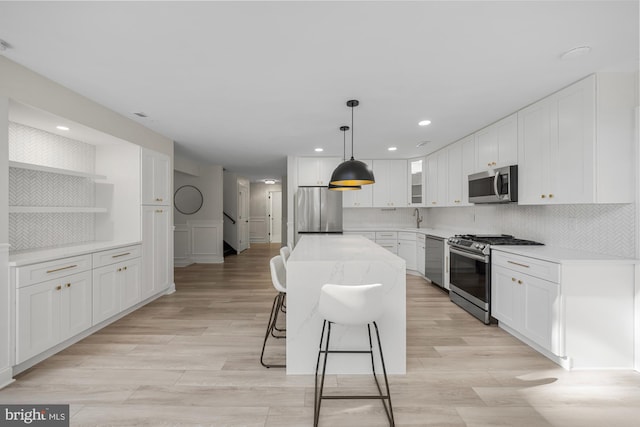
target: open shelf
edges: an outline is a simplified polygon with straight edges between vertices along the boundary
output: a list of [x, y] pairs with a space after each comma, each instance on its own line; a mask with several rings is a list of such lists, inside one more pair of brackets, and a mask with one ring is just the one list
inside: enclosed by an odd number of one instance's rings
[[39, 206], [9, 206], [9, 213], [104, 213], [108, 212], [107, 208], [89, 207], [67, 207], [63, 206], [61, 207]]
[[70, 176], [74, 176], [87, 178], [97, 180], [103, 180], [107, 178], [107, 176], [90, 173], [63, 169], [39, 165], [27, 163], [13, 161], [9, 161], [9, 167], [31, 170], [52, 173]]

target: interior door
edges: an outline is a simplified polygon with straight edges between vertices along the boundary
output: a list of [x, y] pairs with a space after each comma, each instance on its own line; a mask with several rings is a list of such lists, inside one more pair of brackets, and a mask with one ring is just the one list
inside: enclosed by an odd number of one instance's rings
[[270, 243], [281, 243], [282, 225], [282, 191], [273, 191], [269, 193], [269, 219], [270, 223], [269, 228], [269, 239]]
[[238, 253], [248, 249], [249, 245], [249, 215], [250, 217], [249, 208], [249, 186], [240, 182], [238, 185], [238, 213], [239, 211], [238, 220]]

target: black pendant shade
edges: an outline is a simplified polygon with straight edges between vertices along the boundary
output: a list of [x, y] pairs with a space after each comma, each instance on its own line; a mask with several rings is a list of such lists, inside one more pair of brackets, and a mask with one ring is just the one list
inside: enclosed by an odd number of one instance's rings
[[352, 118], [351, 142], [352, 147], [351, 154], [351, 159], [343, 162], [334, 170], [329, 184], [341, 186], [358, 186], [376, 183], [372, 169], [365, 163], [354, 159], [353, 150], [353, 108], [359, 105], [359, 100], [347, 100], [347, 106], [351, 108]]
[[[355, 186], [347, 185], [336, 185], [330, 183], [328, 186], [329, 190], [338, 191], [347, 191], [360, 190], [363, 188], [359, 185], [353, 185]], [[350, 128], [347, 126], [342, 126], [338, 129], [343, 132], [343, 163], [346, 159], [346, 132]]]
[[356, 160], [352, 157], [351, 159], [340, 164], [334, 171], [331, 178], [330, 184], [348, 186], [358, 186], [376, 183], [373, 172], [367, 164], [361, 161]]

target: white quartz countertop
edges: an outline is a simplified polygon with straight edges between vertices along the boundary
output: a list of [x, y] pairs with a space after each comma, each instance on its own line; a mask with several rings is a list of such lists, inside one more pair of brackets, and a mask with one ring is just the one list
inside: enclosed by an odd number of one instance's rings
[[83, 244], [69, 245], [51, 248], [36, 250], [10, 252], [9, 259], [9, 266], [16, 267], [63, 258], [81, 255], [133, 245], [141, 244], [141, 241], [97, 241]]
[[551, 246], [508, 246], [493, 246], [492, 251], [497, 252], [501, 252], [529, 257], [546, 261], [557, 263], [590, 263], [599, 262], [629, 264], [639, 263], [640, 260], [631, 258], [618, 257], [610, 255], [596, 253], [563, 248]]
[[377, 261], [396, 262], [404, 264], [404, 260], [371, 241], [361, 236], [355, 235], [304, 235], [297, 244], [287, 262], [322, 261], [338, 261], [342, 262], [349, 261]]
[[377, 227], [370, 227], [346, 228], [342, 231], [347, 232], [364, 232], [387, 231], [408, 232], [412, 232], [435, 236], [437, 237], [448, 238], [457, 234], [461, 234], [460, 232], [456, 232], [451, 230], [436, 229], [426, 228], [415, 228], [399, 227], [387, 226], [389, 227], [382, 226]]

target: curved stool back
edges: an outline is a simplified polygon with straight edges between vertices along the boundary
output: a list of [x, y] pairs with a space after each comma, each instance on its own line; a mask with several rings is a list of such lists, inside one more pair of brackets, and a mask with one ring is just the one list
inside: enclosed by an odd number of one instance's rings
[[[324, 319], [320, 342], [315, 374], [314, 409], [314, 426], [318, 426], [320, 415], [321, 404], [323, 399], [376, 399], [381, 400], [390, 425], [395, 426], [392, 404], [378, 327], [376, 321], [384, 313], [384, 293], [382, 284], [346, 285], [324, 284], [321, 289], [318, 307], [318, 312]], [[378, 394], [372, 395], [338, 395], [332, 394], [326, 397], [323, 393], [328, 355], [332, 353], [345, 353], [366, 354], [370, 355], [373, 376], [377, 387]], [[331, 329], [333, 323], [352, 326], [357, 325], [367, 326], [369, 342], [369, 348], [365, 350], [330, 350]], [[371, 325], [375, 331], [384, 378], [385, 392], [378, 381], [375, 367]], [[322, 354], [324, 358], [320, 382], [318, 376]]]
[[264, 354], [267, 340], [270, 335], [276, 338], [286, 338], [286, 335], [276, 335], [273, 331], [282, 332], [286, 332], [286, 329], [278, 329], [277, 325], [278, 315], [281, 311], [284, 312], [283, 307], [284, 301], [286, 294], [286, 272], [284, 262], [281, 256], [277, 255], [270, 259], [270, 268], [272, 283], [274, 287], [278, 292], [274, 299], [266, 331], [261, 354], [260, 361], [263, 366], [268, 368], [275, 367], [281, 368], [287, 366], [283, 364], [268, 364], [264, 362]]
[[289, 247], [287, 246], [285, 246], [280, 248], [280, 255], [282, 258], [285, 265], [286, 267], [286, 264], [291, 253], [291, 251]]
[[286, 293], [286, 273], [285, 264], [282, 256], [278, 255], [271, 258], [270, 263], [270, 267], [272, 282], [275, 289], [279, 292]]
[[329, 322], [348, 325], [365, 325], [373, 322], [381, 316], [384, 310], [383, 299], [384, 298], [382, 284], [372, 284], [352, 286], [325, 284], [321, 289], [318, 310], [322, 317]]

